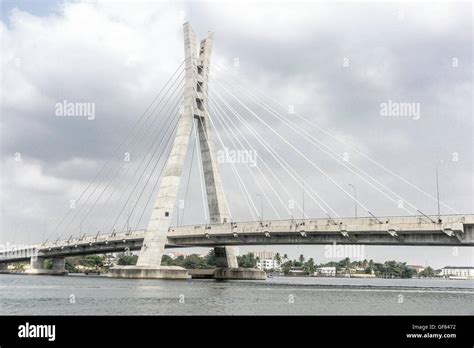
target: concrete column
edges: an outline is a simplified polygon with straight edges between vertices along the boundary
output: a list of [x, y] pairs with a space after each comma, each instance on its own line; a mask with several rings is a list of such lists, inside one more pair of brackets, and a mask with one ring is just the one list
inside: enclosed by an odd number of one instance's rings
[[[206, 39], [201, 42], [200, 49], [199, 62], [202, 68], [198, 70], [198, 76], [197, 78], [200, 82], [200, 87], [202, 91], [200, 100], [202, 107], [201, 111], [203, 117], [198, 116], [198, 133], [200, 144], [202, 164], [204, 178], [210, 218], [210, 222], [218, 224], [230, 222], [230, 215], [228, 205], [225, 196], [217, 165], [211, 125], [208, 121], [209, 116], [208, 109], [208, 83], [210, 67], [210, 60], [212, 49], [212, 42], [213, 36], [211, 32]], [[224, 268], [238, 268], [238, 264], [236, 256], [236, 247], [226, 246], [224, 247], [215, 248], [217, 266]]]
[[[183, 111], [178, 122], [174, 143], [166, 163], [163, 175], [159, 184], [158, 196], [156, 199], [136, 266], [119, 266], [109, 269], [109, 276], [114, 277], [143, 278], [188, 278], [189, 276], [185, 269], [177, 267], [172, 268], [161, 266], [161, 262], [175, 204], [195, 117], [197, 124], [206, 189], [211, 223], [224, 223], [229, 222], [230, 215], [218, 172], [211, 134], [211, 128], [208, 122], [208, 102], [207, 97], [208, 85], [209, 63], [212, 46], [212, 32], [201, 42], [198, 56], [195, 34], [189, 23], [184, 23], [185, 66], [185, 80], [183, 102]], [[222, 247], [215, 250], [218, 256], [218, 264], [223, 268], [238, 268], [234, 247]]]
[[183, 112], [178, 122], [177, 129], [173, 145], [165, 167], [164, 173], [159, 186], [158, 194], [146, 232], [142, 248], [137, 262], [137, 266], [142, 267], [156, 267], [160, 266], [167, 238], [167, 233], [169, 228], [179, 186], [182, 172], [187, 152], [193, 124], [195, 105], [195, 87], [196, 81], [195, 76], [197, 56], [195, 34], [188, 22], [184, 24], [185, 58], [185, 85], [183, 105]]
[[0, 272], [5, 271], [9, 270], [8, 269], [8, 264], [6, 263], [0, 263]]
[[44, 263], [45, 259], [42, 257], [32, 257], [30, 260], [30, 270], [44, 270]]
[[41, 275], [66, 275], [67, 271], [65, 269], [65, 261], [64, 257], [53, 258], [53, 264], [51, 269], [45, 269], [44, 267], [45, 257], [32, 257], [30, 261], [30, 269], [24, 272], [28, 274]]
[[55, 271], [65, 271], [65, 258], [63, 257], [59, 257], [57, 258], [53, 258], [52, 261], [52, 270]]
[[230, 247], [227, 246], [223, 247], [215, 247], [214, 250], [216, 258], [216, 267], [221, 268], [238, 268], [238, 263], [237, 258], [235, 254], [235, 247]]

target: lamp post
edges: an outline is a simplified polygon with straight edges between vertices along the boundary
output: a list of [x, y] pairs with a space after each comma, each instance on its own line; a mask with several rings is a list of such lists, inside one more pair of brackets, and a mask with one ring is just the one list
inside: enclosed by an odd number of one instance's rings
[[262, 224], [263, 222], [263, 199], [261, 194], [256, 194], [256, 196], [260, 197], [261, 203], [261, 210], [260, 217]]
[[357, 192], [356, 188], [353, 184], [349, 184], [349, 186], [353, 188], [354, 192], [354, 204], [355, 218], [357, 218]]

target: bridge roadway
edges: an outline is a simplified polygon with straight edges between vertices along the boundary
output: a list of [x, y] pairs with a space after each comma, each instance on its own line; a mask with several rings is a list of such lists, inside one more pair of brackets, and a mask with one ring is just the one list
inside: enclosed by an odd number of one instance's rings
[[[370, 217], [329, 219], [331, 218], [322, 218], [299, 220], [279, 220], [229, 223], [208, 225], [177, 226], [169, 228], [167, 247], [210, 247], [228, 245], [246, 245], [337, 244], [349, 244], [407, 246], [474, 246], [474, 214], [466, 215], [443, 215], [438, 222], [438, 216], [413, 216], [374, 218]], [[0, 266], [4, 266], [8, 263], [30, 260], [34, 256], [45, 258], [61, 258], [71, 256], [140, 250], [142, 246], [145, 230], [86, 236], [27, 246], [20, 246], [14, 249], [0, 251]]]

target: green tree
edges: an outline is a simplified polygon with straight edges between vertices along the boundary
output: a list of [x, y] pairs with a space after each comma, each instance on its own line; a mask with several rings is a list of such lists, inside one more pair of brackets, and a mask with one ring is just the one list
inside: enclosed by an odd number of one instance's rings
[[168, 255], [163, 255], [162, 258], [161, 264], [164, 266], [169, 266], [173, 265], [173, 259]]
[[205, 266], [205, 262], [200, 256], [195, 254], [191, 254], [191, 255], [186, 256], [183, 262], [183, 267], [187, 269], [191, 269], [204, 268]]
[[282, 258], [280, 254], [280, 253], [277, 252], [274, 257], [274, 260], [279, 264], [281, 264], [282, 260]]
[[369, 260], [365, 259], [362, 261], [362, 265], [360, 265], [364, 268], [367, 268], [368, 266], [368, 261]]
[[376, 276], [380, 277], [389, 278], [410, 278], [414, 275], [414, 270], [407, 267], [405, 262], [403, 263], [392, 260], [393, 261], [387, 261], [382, 264], [378, 263], [374, 263], [374, 268]]
[[136, 265], [138, 258], [138, 256], [136, 255], [128, 255], [122, 254], [124, 255], [119, 256], [118, 261], [118, 265]]
[[428, 267], [423, 270], [424, 271], [419, 272], [419, 276], [422, 277], [435, 277], [436, 274], [435, 273], [434, 269], [430, 268], [432, 267]]
[[78, 271], [74, 263], [71, 259], [67, 258], [65, 258], [65, 269], [70, 273], [78, 273]]
[[290, 260], [287, 261], [282, 264], [282, 270], [285, 275], [287, 275], [289, 274], [291, 269], [293, 265], [292, 261]]
[[50, 259], [46, 259], [43, 264], [44, 269], [52, 269], [53, 263], [54, 262]]
[[316, 267], [313, 258], [310, 258], [304, 265], [304, 271], [306, 275], [313, 275], [316, 269]]
[[211, 249], [208, 253], [206, 257], [205, 256], [205, 261], [207, 265], [211, 268], [216, 266], [216, 258], [214, 249]]
[[254, 255], [253, 253], [250, 253], [240, 256], [237, 257], [239, 267], [248, 268], [255, 268], [256, 266], [257, 260]]
[[305, 259], [304, 255], [302, 254], [300, 254], [299, 259], [300, 264], [302, 265], [304, 263]]
[[100, 255], [88, 255], [83, 258], [81, 262], [82, 265], [88, 267], [92, 267], [96, 269], [103, 267], [103, 265], [104, 257]]
[[350, 258], [346, 257], [346, 258], [340, 261], [339, 262], [339, 267], [343, 269], [347, 269], [350, 265], [351, 263]]
[[26, 267], [26, 264], [24, 263], [19, 262], [17, 263], [13, 263], [12, 266], [12, 270], [15, 272], [24, 272]]

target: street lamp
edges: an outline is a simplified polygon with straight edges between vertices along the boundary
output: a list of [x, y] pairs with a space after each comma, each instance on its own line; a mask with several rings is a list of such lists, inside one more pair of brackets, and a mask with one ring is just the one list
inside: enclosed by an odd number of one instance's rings
[[256, 196], [259, 196], [261, 201], [261, 213], [260, 215], [261, 221], [263, 224], [263, 199], [261, 194], [256, 194]]
[[354, 204], [355, 214], [355, 218], [357, 218], [357, 192], [356, 188], [353, 184], [349, 184], [349, 186], [353, 188], [354, 192]]

